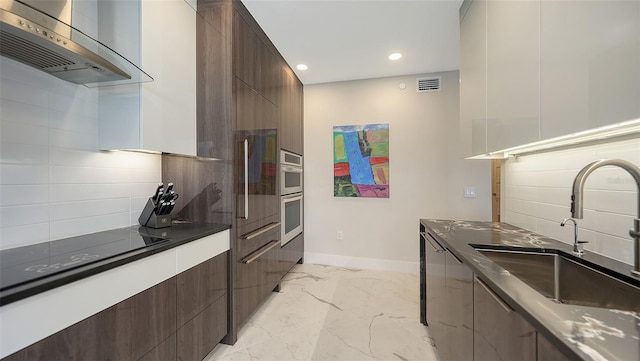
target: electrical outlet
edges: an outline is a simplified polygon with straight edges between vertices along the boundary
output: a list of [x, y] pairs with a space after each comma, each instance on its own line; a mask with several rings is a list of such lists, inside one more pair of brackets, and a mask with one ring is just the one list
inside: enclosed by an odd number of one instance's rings
[[337, 240], [343, 240], [343, 231], [341, 230], [337, 230], [336, 237]]
[[476, 196], [476, 188], [472, 186], [469, 186], [464, 188], [464, 197], [467, 198], [475, 198]]

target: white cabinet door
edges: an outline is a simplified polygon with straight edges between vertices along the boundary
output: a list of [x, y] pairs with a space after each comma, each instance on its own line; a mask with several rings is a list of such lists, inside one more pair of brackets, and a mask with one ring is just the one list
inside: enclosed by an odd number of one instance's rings
[[496, 1], [492, 0], [487, 2], [487, 150], [494, 151], [539, 140], [539, 39], [540, 1]]
[[[153, 78], [153, 82], [139, 84], [105, 87], [100, 89], [100, 149], [134, 149], [164, 152], [196, 156], [196, 12], [191, 5], [183, 0], [143, 0], [140, 9], [141, 66]], [[130, 47], [131, 41], [121, 37], [115, 31], [114, 40], [120, 39], [121, 48], [129, 52], [134, 52]], [[130, 6], [131, 2], [124, 1], [120, 6]]]
[[460, 128], [464, 157], [486, 153], [487, 149], [486, 138], [486, 86], [487, 82], [486, 73], [486, 14], [487, 2], [483, 0], [476, 0], [471, 2], [465, 14], [461, 14], [460, 33]]
[[543, 139], [551, 138], [618, 122], [640, 118], [640, 1], [619, 1], [597, 0], [593, 1], [541, 1], [541, 130]]

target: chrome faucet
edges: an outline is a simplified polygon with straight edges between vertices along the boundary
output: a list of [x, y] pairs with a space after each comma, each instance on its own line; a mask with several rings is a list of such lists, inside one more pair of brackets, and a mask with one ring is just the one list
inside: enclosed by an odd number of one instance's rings
[[578, 226], [575, 220], [571, 218], [567, 218], [562, 221], [560, 225], [564, 227], [566, 223], [571, 222], [574, 224], [574, 238], [573, 253], [581, 257], [584, 253], [583, 246], [584, 243], [588, 243], [588, 241], [579, 241], [578, 238]]
[[634, 239], [634, 269], [632, 272], [635, 276], [640, 277], [640, 168], [627, 161], [618, 159], [602, 159], [589, 164], [579, 171], [573, 183], [571, 199], [571, 212], [573, 218], [583, 219], [583, 193], [584, 185], [588, 176], [595, 170], [604, 166], [617, 166], [627, 171], [635, 180], [638, 190], [638, 215], [634, 220], [634, 228], [629, 231], [630, 236]]

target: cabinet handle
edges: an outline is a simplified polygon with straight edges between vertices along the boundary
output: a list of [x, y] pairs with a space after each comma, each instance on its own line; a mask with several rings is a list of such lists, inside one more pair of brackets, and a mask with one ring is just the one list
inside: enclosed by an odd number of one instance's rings
[[[426, 233], [422, 232], [420, 232], [420, 235], [428, 242], [431, 247], [435, 249], [436, 253], [440, 254], [445, 252], [443, 248], [439, 245], [439, 243], [432, 238], [432, 236]], [[435, 241], [435, 245], [434, 243]]]
[[248, 148], [249, 150], [248, 143], [248, 139], [244, 139], [244, 219], [249, 219], [249, 201], [248, 197], [249, 187], [249, 164]]
[[514, 310], [499, 296], [487, 285], [481, 279], [476, 276], [473, 278], [492, 296], [507, 312], [508, 313], [514, 312]]
[[279, 240], [272, 240], [264, 246], [249, 255], [241, 260], [241, 263], [247, 264], [251, 263], [255, 261], [263, 255], [281, 243], [280, 242]]
[[259, 229], [249, 233], [241, 236], [242, 239], [251, 239], [256, 237], [262, 234], [279, 226], [281, 222], [273, 222], [271, 223], [266, 225], [260, 228]]

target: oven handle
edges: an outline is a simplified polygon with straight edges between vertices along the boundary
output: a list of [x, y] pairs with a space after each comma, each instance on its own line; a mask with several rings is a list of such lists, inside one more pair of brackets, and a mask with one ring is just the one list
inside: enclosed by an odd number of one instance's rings
[[244, 258], [240, 261], [241, 263], [248, 264], [253, 262], [260, 258], [262, 255], [268, 252], [280, 244], [280, 240], [272, 240], [264, 246], [248, 256]]
[[298, 200], [303, 199], [303, 194], [299, 193], [293, 193], [295, 194], [282, 195], [281, 197], [284, 202], [294, 201]]
[[248, 139], [244, 139], [244, 219], [249, 219], [249, 199], [248, 195], [249, 189], [249, 168], [248, 143]]
[[281, 171], [285, 172], [298, 173], [303, 173], [303, 169], [301, 166], [297, 166], [281, 165]]
[[249, 233], [241, 236], [242, 239], [251, 239], [256, 237], [277, 227], [280, 226], [280, 222], [272, 222], [260, 228], [259, 229]]

